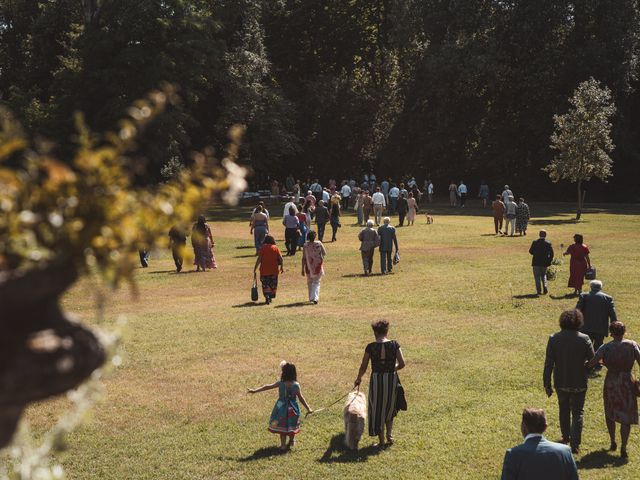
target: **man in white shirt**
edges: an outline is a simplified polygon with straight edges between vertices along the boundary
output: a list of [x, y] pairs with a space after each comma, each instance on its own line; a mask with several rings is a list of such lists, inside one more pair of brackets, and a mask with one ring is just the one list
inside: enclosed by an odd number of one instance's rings
[[408, 183], [408, 187], [412, 189], [417, 186], [417, 184], [415, 178], [416, 177], [411, 177], [411, 178]]
[[348, 182], [344, 181], [342, 186], [340, 192], [342, 199], [342, 209], [344, 213], [348, 210], [349, 202], [349, 197], [350, 199], [352, 189], [351, 188], [347, 183]]
[[379, 225], [382, 219], [382, 215], [386, 206], [386, 202], [385, 197], [381, 192], [380, 187], [376, 187], [376, 192], [372, 196], [373, 205], [375, 220], [375, 225]]
[[513, 194], [508, 185], [505, 185], [502, 194], [503, 203], [506, 205], [508, 201], [509, 197], [513, 197]]
[[428, 195], [428, 199], [429, 203], [432, 203], [433, 199], [434, 189], [433, 185], [430, 179], [428, 180], [427, 181], [427, 186], [426, 190]]
[[331, 197], [330, 194], [329, 190], [325, 188], [326, 189], [323, 189], [321, 193], [323, 202], [324, 202], [325, 206], [328, 205], [329, 205], [330, 197]]
[[467, 187], [461, 179], [459, 186], [458, 187], [458, 196], [460, 197], [460, 201], [461, 207], [465, 207], [465, 205], [468, 189], [467, 191]]
[[298, 210], [295, 202], [293, 197], [289, 197], [289, 201], [285, 204], [283, 214], [283, 220], [289, 213], [289, 208], [293, 208], [295, 212], [295, 216], [296, 215], [298, 214]]
[[393, 183], [391, 188], [390, 188], [388, 196], [389, 196], [390, 204], [390, 213], [395, 215], [397, 207], [397, 202], [400, 195], [400, 191], [398, 187], [394, 184]]

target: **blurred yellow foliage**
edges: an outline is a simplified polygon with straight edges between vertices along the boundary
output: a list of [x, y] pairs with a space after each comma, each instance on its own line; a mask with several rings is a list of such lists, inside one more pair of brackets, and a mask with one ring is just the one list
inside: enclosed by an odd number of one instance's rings
[[217, 191], [225, 201], [233, 203], [245, 186], [246, 169], [235, 163], [244, 129], [239, 126], [231, 128], [227, 157], [218, 163], [211, 148], [194, 154], [192, 167], [181, 171], [177, 178], [154, 187], [136, 187], [131, 182], [130, 167], [132, 161], [128, 155], [135, 151], [137, 134], [163, 110], [168, 102], [175, 101], [175, 92], [169, 87], [150, 93], [146, 99], [137, 101], [128, 111], [130, 117], [120, 121], [119, 130], [99, 137], [89, 131], [80, 113], [76, 118], [78, 147], [74, 157], [68, 165], [31, 146], [18, 122], [5, 109], [0, 111], [0, 274], [43, 267], [53, 264], [71, 264], [83, 272], [94, 265], [107, 281], [116, 284], [121, 280], [130, 280], [138, 258], [137, 250], [166, 245], [167, 233], [173, 224], [188, 228], [206, 201]]

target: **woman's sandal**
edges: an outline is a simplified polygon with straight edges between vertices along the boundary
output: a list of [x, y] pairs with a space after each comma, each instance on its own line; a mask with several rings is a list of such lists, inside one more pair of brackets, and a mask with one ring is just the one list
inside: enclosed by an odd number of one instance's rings
[[390, 446], [394, 444], [394, 440], [393, 436], [387, 436], [386, 441], [387, 439], [386, 445]]

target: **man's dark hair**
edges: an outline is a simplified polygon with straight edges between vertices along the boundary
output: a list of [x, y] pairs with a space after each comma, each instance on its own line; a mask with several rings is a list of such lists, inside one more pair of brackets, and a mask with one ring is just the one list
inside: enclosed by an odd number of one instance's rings
[[307, 233], [307, 238], [306, 236], [307, 241], [312, 242], [314, 242], [316, 238], [317, 235], [315, 231], [311, 230]]
[[610, 324], [609, 329], [610, 333], [615, 336], [622, 336], [624, 335], [626, 331], [626, 327], [623, 323], [619, 321], [615, 321]]
[[561, 329], [566, 330], [579, 330], [583, 326], [584, 322], [583, 315], [580, 310], [575, 309], [573, 310], [568, 310], [563, 312], [560, 316], [559, 322]]
[[525, 408], [522, 414], [522, 423], [526, 426], [528, 433], [542, 433], [546, 430], [547, 424], [545, 413], [543, 409]]

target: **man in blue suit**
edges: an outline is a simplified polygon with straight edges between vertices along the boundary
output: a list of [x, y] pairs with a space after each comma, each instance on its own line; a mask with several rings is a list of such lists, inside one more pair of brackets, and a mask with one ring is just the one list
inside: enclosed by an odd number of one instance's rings
[[529, 408], [523, 411], [522, 418], [521, 431], [524, 438], [524, 443], [510, 449], [505, 454], [501, 479], [506, 480], [575, 480], [579, 478], [575, 461], [568, 446], [549, 441], [542, 435], [547, 427], [544, 410]]

